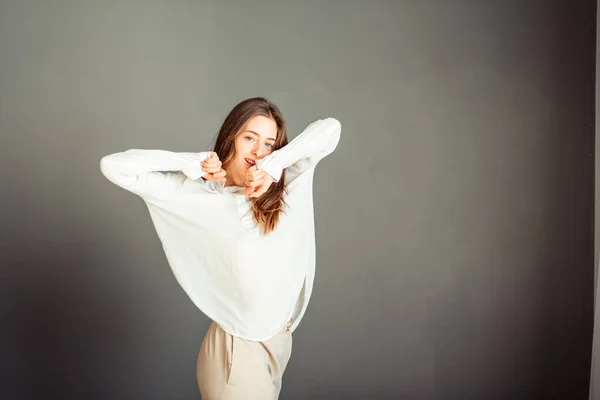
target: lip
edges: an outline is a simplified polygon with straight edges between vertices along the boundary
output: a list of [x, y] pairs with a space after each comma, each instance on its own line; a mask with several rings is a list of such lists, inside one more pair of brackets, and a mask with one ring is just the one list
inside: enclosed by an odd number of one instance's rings
[[[256, 164], [255, 160], [250, 159], [246, 158], [244, 159], [248, 167], [250, 167]], [[248, 161], [253, 161], [252, 163]]]

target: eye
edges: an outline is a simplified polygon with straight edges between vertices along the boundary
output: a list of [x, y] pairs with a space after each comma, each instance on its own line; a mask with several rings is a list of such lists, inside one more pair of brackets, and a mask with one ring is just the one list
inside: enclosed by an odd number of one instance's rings
[[266, 145], [268, 148], [272, 148], [273, 146], [274, 145], [270, 143], [266, 143]]
[[246, 136], [245, 138], [247, 141], [251, 141], [255, 139], [254, 138], [250, 136]]

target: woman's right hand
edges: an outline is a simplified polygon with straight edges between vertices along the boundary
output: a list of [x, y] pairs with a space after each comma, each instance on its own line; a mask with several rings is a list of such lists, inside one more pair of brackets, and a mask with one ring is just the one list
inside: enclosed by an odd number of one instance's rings
[[221, 182], [226, 180], [226, 171], [222, 169], [222, 164], [215, 152], [210, 152], [210, 157], [201, 162], [202, 170], [206, 173], [203, 177], [204, 179], [217, 182]]

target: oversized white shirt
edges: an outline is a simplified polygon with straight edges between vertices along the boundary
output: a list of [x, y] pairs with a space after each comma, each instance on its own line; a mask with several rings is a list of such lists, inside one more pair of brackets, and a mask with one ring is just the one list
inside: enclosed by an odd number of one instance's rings
[[287, 206], [274, 231], [266, 235], [262, 234], [252, 215], [250, 199], [241, 193], [244, 188], [204, 180], [201, 162], [208, 157], [209, 152], [189, 153], [133, 149], [103, 157], [100, 163], [101, 171], [111, 182], [141, 197], [147, 206], [168, 262], [178, 283], [198, 308], [227, 332], [243, 339], [259, 341], [267, 340], [282, 330], [289, 320], [293, 320], [290, 331], [294, 331], [302, 319], [311, 295], [315, 273], [315, 245], [312, 188], [314, 170], [317, 163], [335, 149], [340, 139], [341, 125], [335, 118], [327, 118], [312, 123], [290, 143], [258, 161], [257, 165], [278, 181], [285, 168], [287, 193], [284, 198]]

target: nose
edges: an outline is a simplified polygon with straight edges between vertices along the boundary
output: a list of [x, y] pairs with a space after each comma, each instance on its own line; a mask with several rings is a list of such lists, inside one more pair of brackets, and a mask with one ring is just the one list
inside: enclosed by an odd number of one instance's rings
[[263, 152], [260, 143], [256, 143], [253, 149], [252, 153], [258, 158], [262, 157]]

